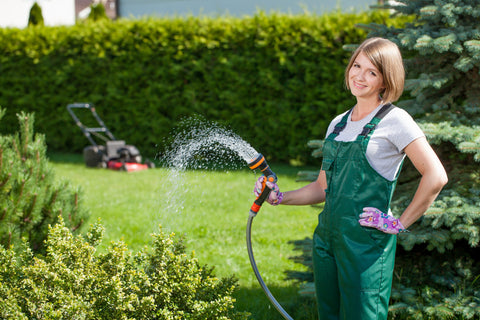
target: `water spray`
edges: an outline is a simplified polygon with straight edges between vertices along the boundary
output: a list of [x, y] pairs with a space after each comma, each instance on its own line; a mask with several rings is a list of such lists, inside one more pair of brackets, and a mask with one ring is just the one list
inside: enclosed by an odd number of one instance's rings
[[[175, 149], [166, 152], [163, 161], [174, 170], [170, 170], [170, 181], [182, 180], [177, 177], [179, 173], [179, 169], [184, 169], [189, 165], [198, 168], [193, 155], [207, 146], [214, 151], [219, 147], [227, 148], [233, 151], [248, 163], [249, 168], [253, 170], [260, 170], [266, 178], [264, 179], [262, 192], [254, 202], [251, 207], [247, 225], [247, 248], [251, 264], [258, 281], [268, 298], [285, 319], [289, 320], [293, 320], [288, 314], [280, 305], [268, 289], [259, 273], [253, 254], [251, 240], [251, 227], [253, 219], [256, 216], [262, 205], [269, 195], [271, 190], [266, 184], [267, 181], [275, 184], [277, 180], [275, 173], [271, 170], [266, 161], [264, 156], [259, 153], [239, 136], [211, 122], [196, 118], [188, 119], [183, 124], [185, 129], [173, 136]], [[177, 201], [181, 201], [177, 197], [177, 189], [181, 184], [174, 183], [168, 199]], [[178, 210], [178, 205], [175, 205], [175, 210]], [[221, 158], [216, 158], [217, 161]]]
[[263, 184], [262, 193], [255, 200], [250, 209], [246, 233], [247, 248], [250, 261], [253, 270], [259, 283], [270, 301], [284, 318], [288, 320], [294, 320], [282, 307], [274, 297], [266, 285], [261, 276], [256, 265], [253, 253], [251, 239], [251, 228], [253, 219], [257, 214], [265, 200], [267, 199], [271, 191], [271, 190], [266, 183], [267, 181], [273, 183], [277, 182], [277, 177], [273, 171], [270, 168], [262, 154], [258, 154], [255, 158], [251, 159], [248, 163], [249, 168], [253, 170], [259, 169], [265, 177]]

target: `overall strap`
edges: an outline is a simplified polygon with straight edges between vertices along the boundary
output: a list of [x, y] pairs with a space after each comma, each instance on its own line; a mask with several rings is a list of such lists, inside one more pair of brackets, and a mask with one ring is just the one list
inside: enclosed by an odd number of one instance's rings
[[380, 121], [395, 107], [393, 104], [389, 103], [382, 106], [382, 107], [376, 114], [369, 123], [365, 125], [362, 131], [357, 138], [357, 141], [362, 140], [370, 135], [371, 135]]
[[328, 137], [328, 139], [333, 140], [334, 140], [336, 136], [338, 136], [341, 131], [346, 127], [347, 121], [350, 113], [352, 112], [353, 108], [351, 108], [342, 118], [340, 122], [336, 124], [333, 131]]

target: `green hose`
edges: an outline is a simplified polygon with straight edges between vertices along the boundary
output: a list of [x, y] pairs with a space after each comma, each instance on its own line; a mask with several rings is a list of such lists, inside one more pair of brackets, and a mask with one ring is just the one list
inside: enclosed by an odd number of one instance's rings
[[247, 248], [250, 261], [253, 270], [259, 283], [264, 291], [268, 298], [277, 310], [285, 319], [290, 320], [294, 319], [285, 311], [272, 294], [266, 285], [261, 276], [256, 265], [253, 253], [251, 239], [251, 230], [253, 219], [256, 215], [256, 212], [250, 211], [248, 220], [247, 224], [246, 235]]

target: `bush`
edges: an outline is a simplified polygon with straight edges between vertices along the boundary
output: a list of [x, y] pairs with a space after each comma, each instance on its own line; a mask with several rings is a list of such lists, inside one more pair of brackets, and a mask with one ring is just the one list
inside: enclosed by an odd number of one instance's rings
[[34, 2], [34, 3], [31, 8], [29, 15], [28, 24], [28, 26], [34, 26], [38, 25], [42, 26], [44, 25], [44, 21], [41, 7], [39, 6], [37, 2]]
[[49, 230], [45, 255], [34, 257], [28, 249], [17, 254], [13, 251], [0, 247], [0, 319], [100, 319], [104, 320], [133, 319], [187, 319], [210, 320], [247, 319], [247, 314], [235, 312], [233, 308], [234, 300], [231, 296], [236, 286], [236, 279], [232, 278], [217, 279], [213, 274], [213, 269], [200, 265], [196, 258], [187, 256], [182, 241], [176, 240], [173, 234], [167, 236], [163, 232], [153, 235], [152, 247], [133, 255], [122, 242], [112, 243], [106, 252], [96, 255], [96, 247], [101, 241], [104, 230], [100, 223], [93, 224], [85, 237], [73, 236], [60, 218], [60, 222]]
[[101, 20], [104, 19], [108, 19], [105, 9], [104, 5], [101, 3], [95, 3], [97, 4], [92, 4], [90, 7], [91, 11], [88, 17], [88, 20], [95, 21]]
[[[123, 242], [112, 243], [105, 253], [97, 254], [96, 247], [101, 242], [104, 230], [100, 223], [92, 225], [84, 237], [72, 234], [82, 223], [85, 212], [79, 204], [79, 190], [73, 189], [65, 182], [57, 182], [45, 156], [46, 148], [43, 135], [33, 135], [33, 116], [21, 112], [18, 116], [20, 123], [20, 133], [13, 136], [0, 136], [0, 206], [2, 210], [0, 222], [0, 232], [2, 243], [0, 247], [0, 319], [7, 319], [166, 319], [213, 319], [245, 319], [248, 315], [234, 311], [232, 295], [238, 282], [234, 277], [220, 279], [216, 278], [211, 267], [201, 266], [193, 256], [187, 257], [182, 239], [176, 240], [173, 234], [167, 236], [163, 232], [153, 235], [153, 245], [132, 256]], [[0, 109], [0, 120], [6, 110]]]
[[[403, 28], [388, 28], [384, 26], [371, 26], [372, 34], [390, 38], [407, 54], [406, 65], [409, 71], [405, 86], [411, 97], [398, 104], [412, 113], [417, 113], [416, 117], [448, 172], [449, 181], [437, 199], [421, 220], [411, 227], [411, 232], [399, 238], [399, 244], [405, 249], [399, 257], [398, 272], [409, 271], [409, 276], [395, 279], [395, 289], [392, 293], [392, 314], [410, 319], [432, 318], [439, 319], [480, 319], [480, 268], [477, 257], [480, 250], [480, 209], [479, 205], [480, 183], [480, 99], [479, 90], [480, 46], [477, 20], [480, 14], [478, 1], [460, 0], [447, 0], [443, 1], [427, 0], [420, 2], [401, 0], [395, 5], [386, 5], [398, 14], [415, 15], [415, 20]], [[412, 197], [418, 183], [418, 175], [412, 165], [407, 165], [399, 183], [393, 207], [394, 212], [402, 213]]]
[[[45, 136], [38, 134], [34, 134], [34, 116], [22, 112], [17, 114], [20, 130], [16, 135], [0, 135], [0, 244], [7, 248], [11, 246], [17, 247], [24, 238], [32, 250], [41, 251], [48, 232], [48, 226], [56, 223], [60, 217], [64, 218], [65, 223], [71, 231], [77, 231], [88, 217], [88, 213], [83, 206], [81, 192], [78, 188], [71, 186], [69, 182], [56, 178], [46, 156]], [[4, 115], [6, 111], [0, 108], [0, 121]]]

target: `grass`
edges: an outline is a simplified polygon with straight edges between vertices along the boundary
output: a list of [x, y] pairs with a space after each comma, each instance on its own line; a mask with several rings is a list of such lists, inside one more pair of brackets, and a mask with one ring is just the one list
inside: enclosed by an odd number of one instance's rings
[[[83, 205], [87, 206], [91, 213], [88, 225], [100, 219], [106, 229], [101, 251], [112, 241], [123, 240], [133, 252], [150, 243], [152, 233], [158, 232], [160, 226], [165, 231], [185, 236], [187, 252], [194, 252], [200, 263], [215, 267], [215, 274], [220, 277], [235, 275], [239, 280], [239, 289], [234, 296], [237, 300], [236, 307], [239, 311], [249, 311], [256, 320], [283, 319], [264, 294], [251, 268], [247, 252], [245, 236], [249, 208], [254, 199], [252, 189], [258, 174], [249, 170], [223, 171], [185, 171], [176, 176], [172, 170], [164, 168], [135, 172], [120, 172], [104, 169], [93, 169], [85, 167], [81, 156], [52, 154], [50, 158], [57, 176], [64, 178], [83, 189]], [[266, 204], [253, 221], [252, 232], [253, 249], [258, 268], [264, 280], [274, 296], [295, 319], [314, 319], [313, 315], [304, 315], [311, 313], [309, 304], [304, 305], [297, 293], [299, 283], [286, 277], [286, 271], [305, 271], [305, 267], [292, 261], [292, 257], [299, 254], [289, 242], [311, 236], [316, 225], [318, 210], [310, 207], [271, 206]], [[282, 190], [297, 188], [306, 183], [295, 182], [296, 174], [300, 168], [270, 164], [273, 170], [277, 173]]]

